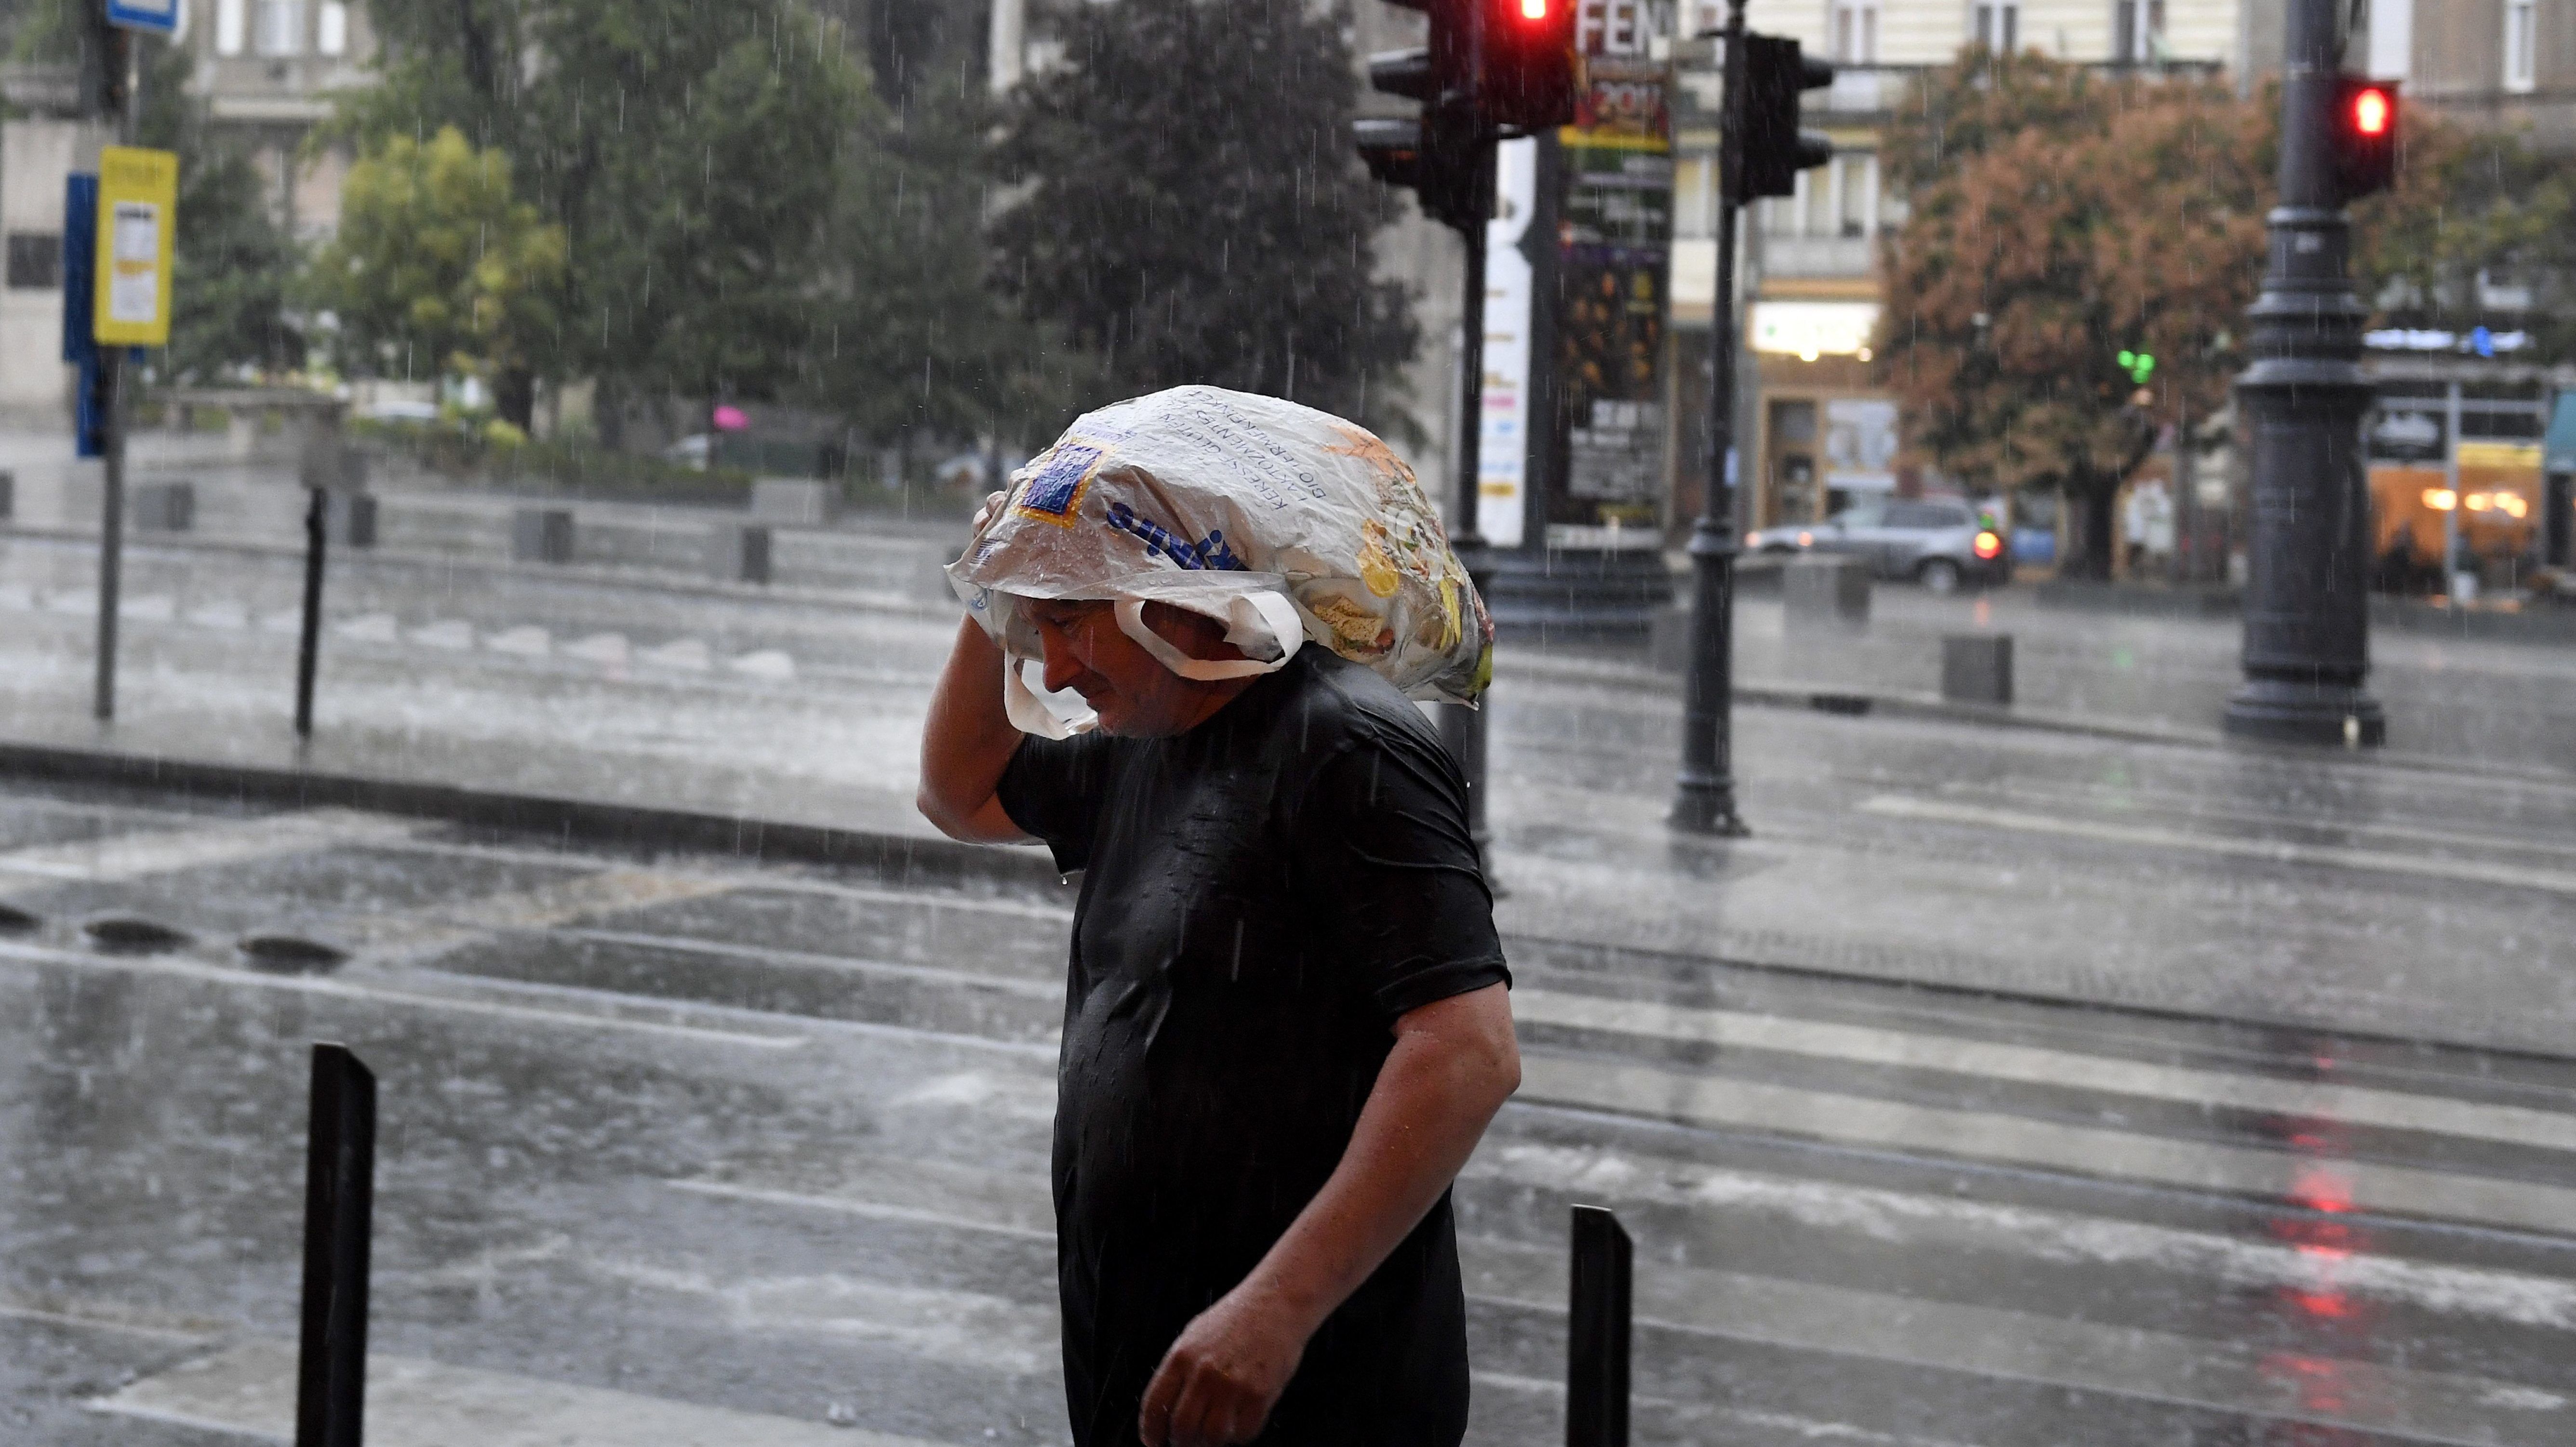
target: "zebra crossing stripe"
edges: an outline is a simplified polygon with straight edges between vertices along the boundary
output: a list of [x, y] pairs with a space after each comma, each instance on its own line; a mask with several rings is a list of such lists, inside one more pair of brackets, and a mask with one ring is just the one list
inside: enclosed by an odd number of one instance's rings
[[[589, 1447], [715, 1447], [719, 1444], [758, 1443], [765, 1447], [939, 1447], [934, 1443], [825, 1422], [741, 1411], [402, 1357], [369, 1355], [366, 1439], [370, 1447]], [[257, 1340], [175, 1366], [88, 1404], [100, 1413], [285, 1443], [294, 1440], [297, 1352], [289, 1343]]]
[[2081, 1175], [2317, 1204], [2321, 1207], [2414, 1216], [2564, 1236], [2576, 1221], [2576, 1190], [2532, 1183], [2074, 1125], [2038, 1119], [1691, 1074], [1656, 1067], [1531, 1054], [1524, 1055], [1523, 1099], [1879, 1148], [1921, 1152]]
[[1513, 993], [1513, 1013], [1522, 1021], [1985, 1077], [2187, 1103], [2207, 1104], [2576, 1152], [2576, 1114], [2467, 1101], [2425, 1094], [2177, 1066], [2081, 1052], [1961, 1038], [1932, 1033], [1525, 989]]

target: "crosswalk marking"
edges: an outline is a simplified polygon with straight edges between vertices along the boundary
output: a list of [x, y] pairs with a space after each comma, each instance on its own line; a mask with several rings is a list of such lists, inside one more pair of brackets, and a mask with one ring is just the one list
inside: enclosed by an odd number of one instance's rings
[[1521, 1095], [1525, 1099], [1868, 1146], [1922, 1152], [2099, 1177], [2314, 1203], [2319, 1206], [2456, 1220], [2520, 1231], [2565, 1235], [2576, 1220], [2576, 1190], [2508, 1180], [2138, 1133], [1680, 1072], [1652, 1066], [1572, 1059], [1534, 1053], [1525, 1056]]
[[565, 1027], [620, 1032], [770, 1050], [794, 1050], [809, 1043], [804, 1035], [754, 1033], [628, 1017], [617, 1014], [537, 1007], [463, 995], [447, 995], [405, 990], [347, 980], [306, 976], [283, 976], [218, 967], [178, 956], [147, 957], [95, 955], [0, 940], [0, 960], [109, 972], [154, 974], [243, 988], [304, 994]]
[[[2262, 1353], [2241, 1345], [2134, 1327], [2068, 1320], [2022, 1311], [1665, 1263], [1636, 1273], [1636, 1312], [1642, 1326], [2052, 1386], [2461, 1444], [2576, 1442], [2576, 1413], [2563, 1395], [2515, 1383], [2325, 1357]], [[941, 1166], [936, 1180], [911, 1163], [877, 1160], [837, 1190], [774, 1189], [735, 1181], [671, 1181], [676, 1189], [755, 1203], [1047, 1241], [1053, 1232], [1027, 1223], [1043, 1199], [1044, 1173], [1034, 1162], [1023, 1177]], [[1459, 1240], [1470, 1301], [1561, 1316], [1567, 1299], [1563, 1250], [1469, 1234]]]
[[418, 826], [411, 821], [341, 809], [314, 809], [244, 820], [228, 820], [176, 828], [125, 832], [85, 841], [26, 847], [0, 853], [0, 872], [89, 881], [119, 881], [181, 870], [350, 845], [399, 842]]
[[2178, 849], [2235, 858], [2285, 864], [2314, 864], [2426, 879], [2517, 887], [2559, 894], [2576, 894], [2576, 872], [2367, 849], [2226, 836], [2163, 827], [2047, 815], [1903, 795], [1877, 795], [1855, 806], [1862, 812], [1889, 818], [1974, 825], [2107, 843]]
[[2080, 1052], [1976, 1040], [1930, 1033], [1521, 988], [1513, 994], [1514, 1015], [1523, 1021], [1961, 1074], [2187, 1103], [2215, 1105], [2576, 1152], [2576, 1114], [2473, 1102], [2416, 1093], [2160, 1064]]
[[[366, 1437], [374, 1447], [668, 1447], [936, 1447], [925, 1441], [816, 1421], [728, 1409], [395, 1356], [370, 1354], [367, 1364]], [[89, 1405], [98, 1412], [285, 1443], [294, 1439], [297, 1350], [285, 1342], [256, 1339], [147, 1377]]]
[[[2249, 1346], [1983, 1306], [1657, 1263], [1634, 1276], [1635, 1309], [1639, 1324], [1794, 1348], [2338, 1427], [2399, 1434], [2418, 1441], [2467, 1444], [2576, 1442], [2576, 1414], [2565, 1397], [2512, 1383], [2333, 1358], [2260, 1353]], [[1459, 1243], [1471, 1297], [1555, 1314], [1566, 1309], [1566, 1266], [1563, 1252], [1470, 1237]]]

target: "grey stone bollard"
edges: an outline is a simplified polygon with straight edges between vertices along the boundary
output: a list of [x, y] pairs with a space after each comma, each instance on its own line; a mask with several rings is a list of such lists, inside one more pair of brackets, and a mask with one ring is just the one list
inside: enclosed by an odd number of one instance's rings
[[1783, 571], [1784, 619], [1788, 631], [1855, 633], [1866, 629], [1870, 615], [1871, 575], [1867, 563], [1861, 559], [1829, 555], [1807, 555], [1792, 560]]
[[0, 521], [8, 521], [14, 517], [15, 486], [14, 472], [0, 469]]
[[754, 481], [750, 502], [751, 516], [762, 521], [793, 526], [822, 526], [831, 520], [836, 491], [836, 484], [818, 480], [763, 478]]
[[137, 485], [130, 494], [130, 511], [137, 531], [179, 533], [192, 531], [195, 511], [194, 483], [186, 481], [171, 481]]
[[352, 548], [369, 549], [377, 545], [379, 505], [376, 496], [363, 491], [337, 489], [330, 491], [327, 521], [330, 541]]
[[772, 529], [766, 525], [720, 524], [711, 529], [708, 541], [707, 563], [709, 573], [718, 580], [766, 585], [772, 582]]
[[2013, 637], [2008, 634], [1946, 634], [1942, 641], [1942, 696], [1946, 701], [2001, 707], [2013, 703]]
[[574, 523], [572, 513], [567, 509], [522, 508], [513, 513], [512, 556], [514, 561], [531, 561], [557, 564], [570, 562], [574, 549]]

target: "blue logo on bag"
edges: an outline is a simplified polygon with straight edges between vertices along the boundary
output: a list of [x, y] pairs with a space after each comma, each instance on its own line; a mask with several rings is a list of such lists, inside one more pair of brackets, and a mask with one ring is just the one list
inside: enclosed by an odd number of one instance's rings
[[1125, 502], [1113, 502], [1108, 509], [1107, 520], [1110, 526], [1138, 537], [1150, 552], [1162, 555], [1184, 570], [1216, 570], [1249, 571], [1226, 543], [1221, 530], [1212, 530], [1206, 538], [1196, 543], [1188, 542], [1152, 521], [1138, 518]]
[[1037, 474], [1030, 478], [1013, 510], [1016, 514], [1063, 526], [1072, 526], [1083, 494], [1107, 448], [1069, 441], [1060, 443]]

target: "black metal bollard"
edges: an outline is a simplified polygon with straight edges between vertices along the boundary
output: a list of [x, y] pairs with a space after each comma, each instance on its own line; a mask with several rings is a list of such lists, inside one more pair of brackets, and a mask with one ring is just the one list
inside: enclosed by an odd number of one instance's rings
[[295, 730], [300, 739], [309, 740], [312, 732], [313, 699], [318, 658], [329, 505], [328, 489], [312, 487], [305, 525], [308, 546], [304, 579], [295, 711]]
[[375, 1081], [371, 1072], [344, 1046], [318, 1042], [313, 1048], [296, 1447], [361, 1447], [364, 1398], [373, 1169], [376, 1119]]
[[1632, 1242], [1612, 1211], [1597, 1206], [1572, 1207], [1572, 1249], [1569, 1324], [1569, 1363], [1566, 1447], [1627, 1447], [1630, 1394]]

